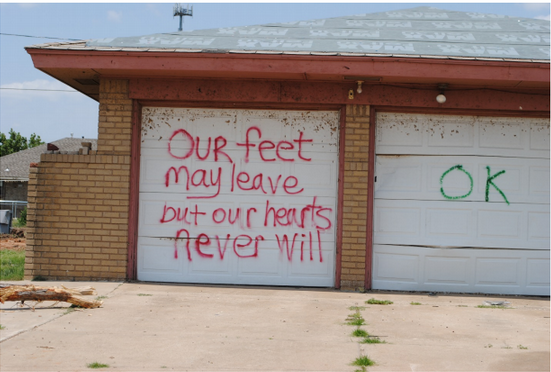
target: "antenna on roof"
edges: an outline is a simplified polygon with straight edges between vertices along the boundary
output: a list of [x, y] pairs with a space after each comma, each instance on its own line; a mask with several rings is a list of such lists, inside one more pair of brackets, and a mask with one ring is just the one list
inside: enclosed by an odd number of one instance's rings
[[182, 31], [184, 29], [182, 28], [183, 22], [183, 16], [193, 16], [193, 6], [191, 6], [191, 10], [188, 4], [185, 9], [179, 4], [175, 4], [173, 10], [173, 17], [177, 16], [181, 17], [180, 18], [179, 28], [178, 31]]

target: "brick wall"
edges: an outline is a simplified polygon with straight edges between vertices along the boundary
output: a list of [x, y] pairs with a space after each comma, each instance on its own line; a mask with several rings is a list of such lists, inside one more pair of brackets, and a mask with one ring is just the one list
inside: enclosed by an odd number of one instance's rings
[[357, 105], [348, 105], [346, 109], [346, 116], [344, 174], [343, 226], [341, 269], [341, 289], [356, 289], [364, 287], [365, 275], [366, 233], [368, 194], [367, 184], [368, 178], [369, 124], [369, 106]]
[[[26, 279], [41, 276], [55, 280], [79, 280], [122, 279], [126, 277], [127, 260], [132, 102], [128, 97], [128, 82], [121, 80], [102, 80], [100, 84], [100, 100], [98, 134], [98, 150], [90, 155], [72, 155], [44, 154], [38, 167], [30, 169], [29, 190], [28, 235], [25, 272]], [[368, 162], [369, 138], [369, 106], [348, 105], [346, 111], [345, 154], [341, 276], [341, 289], [356, 289], [364, 287], [365, 272]]]
[[25, 269], [25, 279], [31, 279], [39, 275], [51, 280], [112, 280], [126, 278], [127, 263], [131, 126], [132, 102], [128, 97], [128, 81], [101, 80], [98, 134], [98, 150], [89, 155], [42, 154], [38, 167], [31, 169], [29, 177], [27, 247]]

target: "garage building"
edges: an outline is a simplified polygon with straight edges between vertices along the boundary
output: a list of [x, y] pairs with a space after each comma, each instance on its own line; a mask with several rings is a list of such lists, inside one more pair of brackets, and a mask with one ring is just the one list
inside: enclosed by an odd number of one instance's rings
[[97, 150], [87, 155], [43, 154], [38, 168], [32, 168], [29, 183], [29, 233], [25, 276], [67, 280], [133, 280], [190, 283], [298, 286], [482, 293], [549, 295], [549, 21], [418, 7], [406, 10], [299, 22], [28, 46], [35, 67], [100, 102]]

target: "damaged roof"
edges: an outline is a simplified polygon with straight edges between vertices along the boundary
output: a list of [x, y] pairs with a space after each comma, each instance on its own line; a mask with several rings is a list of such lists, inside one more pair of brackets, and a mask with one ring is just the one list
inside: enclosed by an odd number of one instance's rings
[[28, 48], [106, 51], [224, 53], [326, 55], [456, 59], [494, 60], [550, 62], [550, 21], [498, 15], [444, 10], [432, 7], [417, 7], [411, 9], [324, 19], [252, 26], [163, 33], [133, 37], [120, 37], [91, 40], [73, 43], [53, 43], [37, 45]]

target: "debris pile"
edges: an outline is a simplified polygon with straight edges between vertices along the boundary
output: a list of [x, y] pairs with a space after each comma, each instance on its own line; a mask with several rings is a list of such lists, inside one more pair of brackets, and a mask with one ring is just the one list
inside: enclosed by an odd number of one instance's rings
[[98, 300], [87, 300], [80, 296], [95, 295], [96, 293], [94, 288], [90, 287], [69, 288], [61, 286], [63, 288], [53, 287], [41, 287], [33, 285], [0, 285], [0, 302], [11, 301], [34, 301], [41, 302], [46, 301], [67, 302], [83, 308], [96, 308], [101, 306], [103, 302]]

